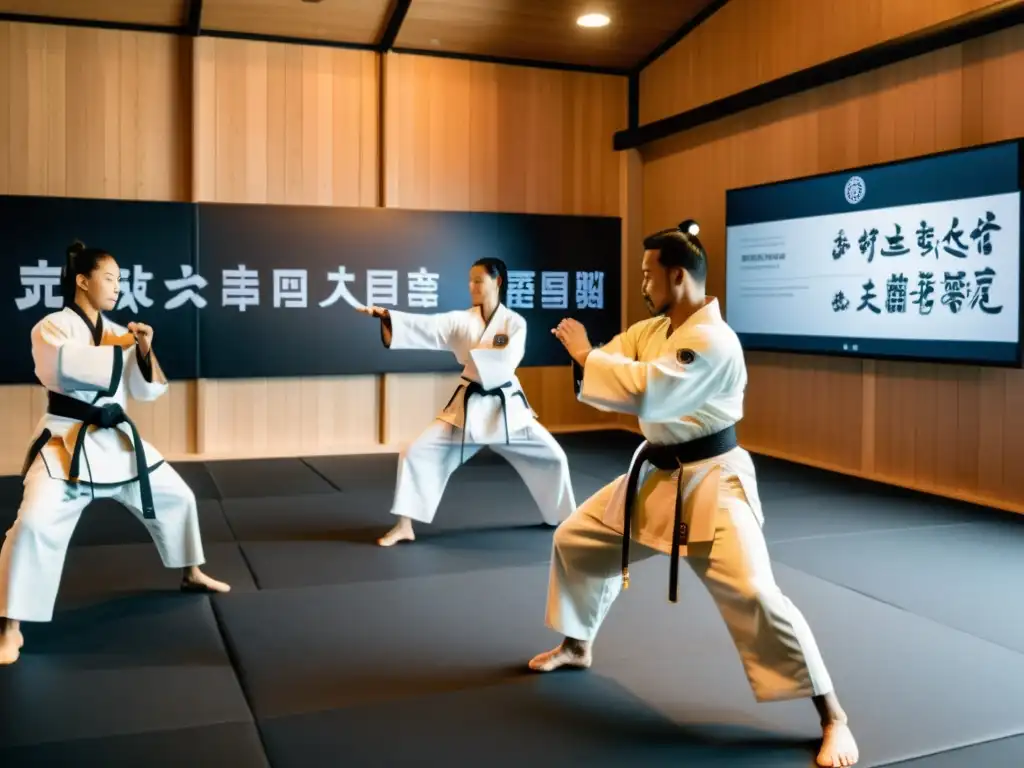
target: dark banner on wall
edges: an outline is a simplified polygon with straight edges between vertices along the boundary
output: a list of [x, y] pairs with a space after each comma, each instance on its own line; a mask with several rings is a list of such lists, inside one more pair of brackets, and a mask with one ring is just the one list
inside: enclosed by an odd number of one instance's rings
[[154, 327], [154, 344], [167, 375], [178, 380], [198, 377], [196, 291], [200, 286], [195, 252], [196, 208], [191, 204], [19, 196], [4, 196], [0, 198], [0, 227], [6, 252], [2, 266], [3, 311], [0, 315], [5, 337], [0, 354], [0, 383], [36, 383], [30, 343], [30, 330], [43, 316], [62, 308], [59, 281], [68, 245], [75, 240], [112, 252], [121, 270], [121, 293], [116, 310], [108, 316], [122, 325], [137, 319]]
[[219, 378], [459, 370], [450, 354], [386, 350], [381, 344], [379, 322], [357, 312], [356, 306], [375, 305], [406, 312], [430, 313], [469, 308], [469, 269], [476, 259], [492, 255], [505, 261], [509, 271], [508, 305], [528, 321], [527, 351], [522, 365], [567, 365], [568, 355], [549, 331], [565, 315], [578, 318], [596, 339], [610, 339], [620, 328], [620, 220], [603, 218], [416, 211], [411, 210], [203, 204], [199, 216], [199, 260], [204, 277], [210, 281], [209, 303], [200, 313], [200, 368], [204, 377]]
[[357, 306], [373, 304], [407, 312], [429, 313], [468, 308], [469, 266], [481, 256], [498, 256], [509, 266], [508, 306], [523, 315], [530, 325], [524, 366], [568, 365], [568, 356], [549, 331], [563, 316], [577, 317], [597, 344], [619, 332], [621, 299], [620, 222], [617, 218], [254, 205], [165, 203], [30, 197], [0, 197], [0, 219], [11, 253], [5, 263], [8, 341], [2, 351], [2, 383], [34, 383], [29, 338], [32, 324], [61, 306], [58, 284], [66, 246], [76, 238], [114, 253], [122, 272], [122, 294], [112, 318], [123, 324], [137, 318], [154, 326], [155, 348], [170, 379], [278, 377], [459, 370], [450, 353], [388, 351], [380, 344], [379, 323], [355, 311]]

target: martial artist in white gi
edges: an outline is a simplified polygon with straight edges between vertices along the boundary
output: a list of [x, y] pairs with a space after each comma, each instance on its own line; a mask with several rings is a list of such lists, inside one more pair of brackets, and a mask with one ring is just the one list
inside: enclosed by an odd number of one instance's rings
[[115, 309], [119, 293], [120, 269], [111, 254], [76, 243], [69, 249], [61, 280], [66, 308], [43, 318], [31, 331], [35, 374], [48, 391], [48, 404], [25, 463], [23, 499], [14, 525], [7, 531], [0, 555], [0, 665], [16, 662], [24, 642], [19, 623], [51, 621], [69, 541], [85, 507], [95, 498], [114, 498], [131, 510], [147, 527], [165, 567], [183, 569], [181, 590], [227, 592], [231, 587], [206, 575], [198, 567], [205, 562], [194, 493], [154, 447], [142, 440], [123, 410], [128, 397], [149, 402], [164, 394], [169, 386], [152, 351], [153, 331], [148, 325], [133, 322], [126, 328], [107, 320], [101, 312]]
[[566, 454], [550, 434], [537, 420], [525, 397], [515, 371], [524, 356], [527, 328], [524, 317], [504, 306], [508, 277], [504, 263], [495, 257], [477, 260], [470, 272], [471, 309], [427, 315], [412, 314], [371, 307], [359, 310], [381, 319], [382, 340], [390, 349], [448, 351], [464, 366], [461, 383], [431, 426], [400, 454], [395, 498], [391, 512], [400, 520], [378, 543], [384, 546], [415, 539], [412, 522], [431, 523], [452, 472], [486, 445], [503, 457], [517, 470], [538, 506], [544, 522], [554, 527], [576, 510]]
[[743, 352], [737, 336], [723, 320], [717, 298], [705, 296], [706, 256], [692, 225], [663, 231], [646, 239], [643, 261], [643, 294], [653, 318], [634, 325], [600, 349], [591, 349], [584, 327], [567, 318], [553, 331], [573, 358], [579, 399], [601, 410], [636, 415], [646, 440], [634, 457], [629, 472], [593, 495], [555, 532], [545, 623], [565, 637], [559, 646], [530, 660], [531, 669], [548, 672], [563, 666], [587, 669], [592, 663], [592, 643], [614, 600], [628, 583], [629, 543], [633, 540], [632, 562], [661, 554], [670, 555], [670, 600], [675, 602], [678, 561], [683, 556], [712, 595], [736, 645], [755, 698], [762, 702], [811, 697], [822, 719], [823, 743], [817, 760], [820, 766], [849, 766], [858, 760], [858, 749], [813, 636], [802, 614], [776, 585], [762, 528], [763, 518], [751, 457], [736, 444], [734, 425], [741, 419], [747, 378]]

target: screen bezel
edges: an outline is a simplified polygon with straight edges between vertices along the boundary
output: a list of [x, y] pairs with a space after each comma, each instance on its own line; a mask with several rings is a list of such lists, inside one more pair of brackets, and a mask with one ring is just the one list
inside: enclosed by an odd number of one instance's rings
[[[722, 310], [724, 319], [728, 324], [728, 274], [729, 254], [728, 249], [729, 203], [730, 195], [745, 191], [801, 182], [814, 179], [882, 168], [899, 166], [945, 156], [964, 154], [995, 147], [1014, 145], [1017, 150], [1018, 172], [1018, 192], [1021, 196], [1019, 236], [1019, 258], [1021, 262], [1018, 277], [1018, 337], [1015, 354], [1011, 360], [1000, 360], [984, 357], [940, 357], [929, 355], [914, 355], [871, 353], [855, 350], [815, 349], [811, 350], [764, 344], [749, 346], [743, 339], [744, 334], [737, 332], [745, 352], [764, 352], [848, 359], [968, 366], [1007, 369], [1021, 368], [1024, 358], [1024, 310], [1021, 303], [1024, 298], [1024, 137], [979, 144], [888, 161], [756, 184], [726, 189], [725, 222], [725, 260], [723, 272]], [[836, 339], [833, 335], [821, 339]]]

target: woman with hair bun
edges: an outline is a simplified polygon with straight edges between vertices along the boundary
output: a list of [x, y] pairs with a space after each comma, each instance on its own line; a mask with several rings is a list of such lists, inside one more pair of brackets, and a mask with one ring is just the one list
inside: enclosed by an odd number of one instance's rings
[[70, 538], [85, 507], [95, 498], [112, 498], [122, 503], [146, 525], [165, 567], [182, 569], [182, 591], [228, 592], [231, 587], [208, 576], [198, 568], [204, 561], [195, 495], [153, 446], [143, 441], [124, 410], [128, 396], [140, 401], [152, 401], [167, 392], [168, 384], [153, 352], [153, 328], [135, 321], [124, 328], [103, 316], [116, 307], [120, 286], [120, 268], [110, 253], [75, 242], [68, 248], [60, 282], [65, 308], [44, 317], [30, 332], [36, 376], [48, 391], [48, 405], [24, 463], [24, 495], [15, 522], [7, 533], [0, 554], [0, 665], [16, 662], [24, 642], [19, 622], [47, 622], [51, 620]]
[[392, 513], [399, 517], [398, 523], [378, 542], [382, 547], [416, 539], [411, 522], [431, 523], [449, 478], [462, 463], [486, 445], [505, 458], [519, 473], [539, 507], [545, 523], [554, 527], [576, 509], [566, 455], [550, 433], [537, 421], [514, 372], [524, 356], [527, 327], [525, 318], [505, 306], [508, 280], [505, 263], [495, 257], [478, 260], [470, 270], [471, 309], [428, 315], [410, 314], [370, 306], [359, 310], [381, 320], [382, 342], [390, 349], [449, 351], [465, 366], [461, 383], [435, 422], [401, 453]]

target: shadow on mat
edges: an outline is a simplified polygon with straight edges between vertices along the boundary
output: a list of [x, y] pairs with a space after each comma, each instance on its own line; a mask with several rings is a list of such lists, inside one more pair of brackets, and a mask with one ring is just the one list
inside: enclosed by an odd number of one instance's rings
[[182, 593], [177, 590], [156, 591], [146, 590], [105, 599], [94, 604], [58, 610], [51, 623], [22, 623], [26, 644], [23, 655], [14, 669], [24, 666], [24, 662], [44, 663], [52, 667], [83, 669], [120, 669], [171, 662], [176, 666], [199, 666], [222, 667], [228, 662], [213, 620], [208, 595]]
[[526, 702], [529, 716], [540, 719], [551, 719], [563, 727], [581, 730], [592, 738], [596, 732], [606, 739], [617, 742], [627, 739], [653, 744], [669, 745], [683, 742], [713, 746], [732, 745], [755, 749], [767, 747], [804, 747], [811, 743], [817, 750], [817, 741], [778, 734], [758, 728], [755, 724], [734, 722], [743, 714], [731, 712], [702, 711], [702, 723], [678, 722], [652, 707], [616, 681], [591, 672], [566, 671], [537, 675], [537, 695]]
[[[698, 757], [702, 766], [714, 765], [800, 768], [811, 763], [818, 746], [815, 740], [785, 736], [734, 723], [678, 724], [616, 682], [590, 672], [571, 671], [538, 675], [518, 665], [507, 670], [495, 669], [490, 681], [478, 680], [473, 688], [413, 692], [383, 701], [358, 700], [352, 706], [260, 719], [274, 765], [328, 765], [338, 749], [357, 761], [372, 752], [373, 764], [412, 764], [425, 742], [449, 763], [461, 764], [495, 748], [495, 742], [506, 742], [487, 762], [501, 765], [558, 764], [583, 760], [589, 765], [622, 765], [642, 760], [644, 765], [675, 765]], [[393, 722], [401, 722], [402, 739], [383, 740], [369, 735], [393, 727]], [[508, 733], [525, 735], [509, 743]]]

